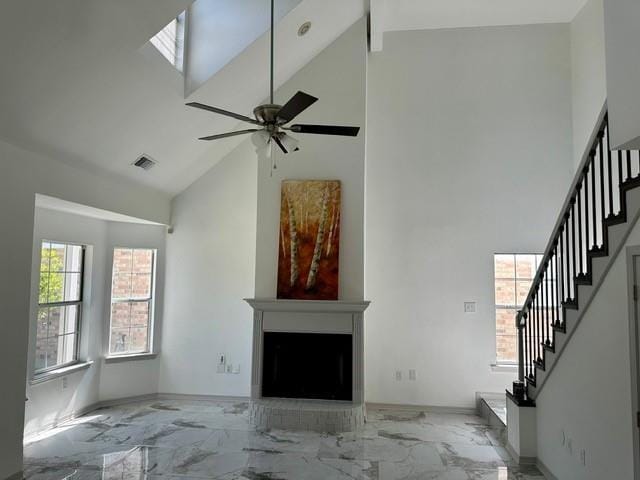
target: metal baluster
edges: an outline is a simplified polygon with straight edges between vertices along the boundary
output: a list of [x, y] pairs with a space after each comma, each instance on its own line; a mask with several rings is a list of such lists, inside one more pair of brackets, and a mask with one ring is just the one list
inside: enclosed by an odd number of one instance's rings
[[607, 141], [607, 163], [608, 169], [607, 174], [608, 172], [609, 206], [609, 216], [614, 216], [613, 198], [613, 184], [612, 163], [611, 152], [609, 140], [609, 129], [607, 125], [606, 129]]
[[564, 233], [565, 251], [565, 274], [564, 276], [566, 280], [566, 294], [565, 296], [567, 301], [572, 298], [571, 295], [571, 286], [569, 281], [570, 275], [570, 264], [569, 241], [569, 215], [568, 212], [565, 216], [565, 229]]
[[578, 184], [576, 191], [577, 203], [577, 210], [578, 214], [577, 218], [578, 222], [578, 250], [579, 254], [578, 271], [577, 277], [582, 275], [586, 269], [583, 269], [583, 257], [582, 234], [582, 199], [581, 184]]
[[589, 218], [589, 191], [588, 186], [589, 184], [588, 179], [588, 175], [589, 169], [588, 164], [583, 171], [583, 175], [582, 182], [584, 185], [584, 203], [585, 231], [585, 249], [587, 253], [590, 248], [590, 242], [589, 235], [590, 237]]
[[531, 310], [532, 302], [529, 306], [530, 311], [529, 320], [527, 324], [528, 326], [528, 337], [527, 341], [528, 357], [529, 359], [527, 364], [528, 370], [528, 375], [531, 377], [532, 364], [533, 360], [532, 336], [533, 328], [533, 310]]
[[628, 149], [626, 152], [627, 176], [627, 180], [629, 180], [632, 178], [631, 163], [631, 153]]
[[571, 202], [571, 224], [572, 232], [571, 237], [572, 265], [572, 272], [571, 279], [572, 287], [572, 291], [575, 299], [575, 278], [577, 277], [576, 262], [576, 247], [575, 224], [575, 198], [573, 198]]
[[620, 186], [624, 183], [623, 172], [622, 155], [622, 151], [618, 149], [617, 153], [618, 161], [618, 174], [619, 186]]
[[[605, 183], [604, 164], [603, 141], [603, 132], [601, 131], [598, 136], [599, 146], [598, 144], [599, 152], [600, 176], [600, 186], [601, 220], [600, 222], [601, 228], [604, 228], [604, 219], [606, 218], [605, 211]], [[602, 241], [604, 246], [604, 235], [602, 235]]]
[[[561, 291], [560, 278], [561, 274], [560, 269], [560, 259], [558, 246], [556, 243], [555, 268], [555, 282], [556, 280], [555, 289], [555, 298], [556, 314], [555, 325], [559, 326], [561, 323]], [[555, 339], [555, 332], [553, 338]], [[553, 342], [555, 345], [555, 341]]]
[[598, 248], [599, 244], [597, 234], [597, 213], [596, 184], [595, 185], [596, 172], [595, 157], [596, 153], [595, 150], [591, 150], [590, 159], [589, 164], [591, 172], [591, 180], [592, 190], [591, 188], [593, 202], [592, 205], [593, 209], [592, 213], [593, 225], [593, 245], [594, 249]]
[[[534, 347], [535, 349], [535, 360], [538, 361], [540, 357], [539, 346], [539, 341], [538, 343], [539, 335], [539, 319], [538, 304], [538, 300], [537, 296], [539, 291], [536, 289], [534, 300], [534, 307], [535, 329]], [[535, 367], [533, 370], [535, 371]]]
[[[540, 288], [541, 294], [541, 334], [540, 343], [546, 342], [547, 330], [546, 307], [546, 302], [548, 302], [548, 299], [546, 291], [546, 270], [547, 268], [545, 264], [542, 268], [542, 273], [540, 278], [541, 284]], [[541, 356], [544, 355], [544, 351], [542, 348]]]
[[558, 279], [560, 291], [560, 303], [559, 301], [560, 308], [560, 312], [562, 315], [562, 304], [565, 299], [565, 295], [564, 290], [565, 292], [564, 279], [564, 252], [563, 250], [564, 226], [561, 226], [560, 233], [559, 245], [560, 249], [559, 267], [559, 272], [560, 274]]
[[549, 280], [550, 276], [549, 273], [551, 269], [551, 256], [546, 268], [547, 272], [545, 278], [545, 297], [546, 301], [545, 308], [545, 327], [546, 333], [544, 341], [546, 346], [550, 345], [550, 329], [552, 324], [552, 320], [550, 321], [551, 308], [552, 304], [550, 297], [550, 287]]

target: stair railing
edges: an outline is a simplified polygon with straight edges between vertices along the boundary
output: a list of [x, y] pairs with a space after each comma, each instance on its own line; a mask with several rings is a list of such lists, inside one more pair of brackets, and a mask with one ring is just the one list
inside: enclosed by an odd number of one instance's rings
[[623, 151], [612, 151], [610, 146], [607, 110], [605, 103], [571, 186], [523, 306], [516, 316], [516, 325], [518, 332], [518, 382], [514, 383], [514, 397], [524, 397], [527, 384], [536, 387], [536, 368], [544, 369], [545, 351], [554, 351], [556, 332], [566, 332], [565, 310], [578, 308], [577, 285], [591, 283], [591, 262], [594, 257], [608, 255], [607, 226], [626, 221], [625, 195], [621, 194], [624, 185], [640, 175], [640, 157], [637, 152]]

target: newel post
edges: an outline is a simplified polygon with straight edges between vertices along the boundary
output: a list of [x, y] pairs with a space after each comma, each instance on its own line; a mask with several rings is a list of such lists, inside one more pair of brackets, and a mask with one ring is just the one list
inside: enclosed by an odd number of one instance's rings
[[524, 400], [525, 394], [524, 371], [524, 329], [526, 317], [526, 311], [518, 310], [515, 320], [518, 334], [518, 380], [513, 382], [513, 396], [518, 400]]

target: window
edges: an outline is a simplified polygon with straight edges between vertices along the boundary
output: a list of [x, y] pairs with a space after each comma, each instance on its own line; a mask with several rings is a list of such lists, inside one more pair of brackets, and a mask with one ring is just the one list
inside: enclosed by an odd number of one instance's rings
[[536, 254], [495, 254], [494, 259], [495, 284], [496, 330], [496, 356], [498, 364], [516, 363], [518, 359], [517, 346], [517, 330], [515, 326], [515, 318], [518, 309], [522, 308], [527, 296], [539, 264], [542, 259], [542, 255]]
[[183, 72], [184, 39], [185, 23], [186, 13], [182, 12], [179, 16], [166, 25], [163, 29], [149, 40], [154, 46], [178, 71]]
[[153, 312], [154, 277], [155, 265], [155, 250], [149, 249], [115, 248], [113, 258], [109, 352], [110, 356], [147, 353], [151, 352], [151, 339]]
[[36, 340], [35, 373], [42, 373], [75, 363], [78, 357], [78, 339], [82, 306], [84, 255], [84, 246], [44, 241], [41, 245], [41, 250]]

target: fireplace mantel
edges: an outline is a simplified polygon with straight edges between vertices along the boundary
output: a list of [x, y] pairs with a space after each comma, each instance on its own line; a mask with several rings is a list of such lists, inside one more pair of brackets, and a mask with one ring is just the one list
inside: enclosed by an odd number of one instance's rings
[[[314, 417], [303, 427], [330, 431], [335, 428], [339, 430], [354, 428], [362, 423], [364, 408], [364, 312], [371, 302], [359, 300], [322, 301], [306, 300], [290, 300], [267, 298], [245, 298], [244, 300], [254, 309], [251, 390], [253, 423], [263, 428], [294, 425], [280, 425], [278, 417], [284, 414], [286, 418], [292, 417], [295, 424], [306, 414]], [[314, 403], [310, 408], [308, 400], [262, 398], [262, 376], [264, 341], [265, 332], [318, 333], [349, 334], [352, 339], [352, 402], [322, 401], [319, 407]], [[344, 413], [329, 421], [325, 414], [330, 409], [343, 409]], [[306, 409], [318, 409], [313, 415], [307, 410], [303, 416], [300, 405], [306, 405]], [[335, 424], [339, 416], [343, 424]], [[272, 405], [274, 401], [278, 403], [277, 408]], [[273, 414], [273, 407], [278, 411]]]
[[365, 311], [371, 302], [368, 301], [356, 301], [342, 300], [334, 301], [312, 300], [291, 300], [267, 298], [246, 298], [244, 299], [254, 310], [274, 312], [296, 312], [339, 313], [361, 313]]

